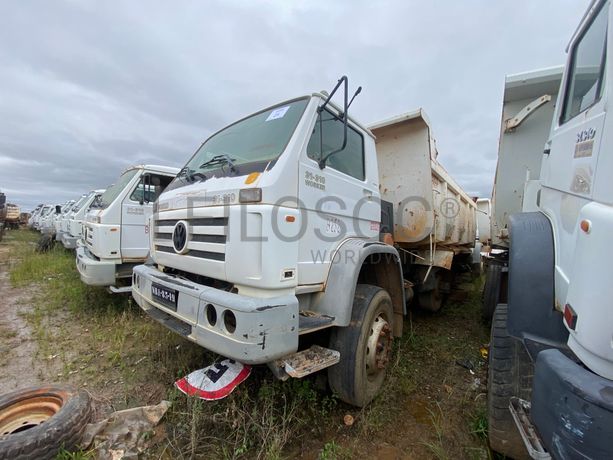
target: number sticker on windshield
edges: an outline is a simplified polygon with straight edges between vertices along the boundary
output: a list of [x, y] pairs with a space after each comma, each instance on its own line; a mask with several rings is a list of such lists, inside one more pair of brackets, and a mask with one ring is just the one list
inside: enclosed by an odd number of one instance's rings
[[290, 106], [288, 105], [274, 110], [270, 113], [266, 120], [267, 121], [275, 120], [276, 119], [283, 118], [287, 112]]

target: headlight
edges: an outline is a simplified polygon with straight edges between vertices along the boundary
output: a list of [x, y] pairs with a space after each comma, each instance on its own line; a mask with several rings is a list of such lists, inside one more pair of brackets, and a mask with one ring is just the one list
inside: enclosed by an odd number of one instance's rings
[[239, 192], [239, 203], [252, 203], [261, 202], [262, 198], [262, 188], [248, 188], [246, 189], [241, 189]]

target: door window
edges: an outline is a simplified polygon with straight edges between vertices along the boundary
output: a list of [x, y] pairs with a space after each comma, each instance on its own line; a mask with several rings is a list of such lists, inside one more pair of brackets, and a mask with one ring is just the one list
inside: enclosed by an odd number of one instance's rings
[[[336, 116], [325, 109], [318, 118], [307, 147], [307, 153], [308, 157], [317, 161], [331, 152], [338, 149], [342, 146], [344, 133], [344, 123]], [[347, 144], [343, 150], [329, 157], [327, 162], [327, 166], [360, 180], [365, 180], [364, 153], [364, 143], [362, 135], [350, 126], [348, 126], [347, 133]]]
[[589, 27], [573, 47], [571, 61], [570, 76], [567, 86], [563, 115], [561, 120], [562, 124], [593, 105], [600, 99], [602, 91], [606, 58], [606, 43], [608, 19], [608, 4], [599, 11]]
[[151, 203], [156, 201], [159, 196], [173, 179], [173, 177], [157, 175], [155, 174], [145, 174], [141, 179], [131, 195], [130, 200], [137, 202]]

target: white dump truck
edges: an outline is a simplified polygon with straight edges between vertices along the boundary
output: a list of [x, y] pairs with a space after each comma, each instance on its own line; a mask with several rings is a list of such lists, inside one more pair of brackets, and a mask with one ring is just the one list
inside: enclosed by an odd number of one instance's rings
[[[507, 457], [545, 459], [613, 459], [613, 286], [608, 266], [613, 230], [613, 158], [607, 146], [613, 144], [613, 119], [610, 115], [609, 98], [613, 91], [613, 69], [609, 64], [613, 44], [608, 29], [612, 24], [610, 1], [592, 1], [568, 47], [568, 60], [562, 74], [552, 69], [507, 77], [498, 164], [494, 192], [494, 213], [492, 227], [492, 245], [499, 248], [499, 266], [506, 260], [507, 274], [493, 270], [488, 271], [488, 283], [504, 292], [504, 302], [499, 301], [493, 317], [488, 380], [488, 430], [491, 447]], [[510, 110], [512, 100], [518, 103]]]
[[[119, 178], [116, 183], [111, 186], [92, 203], [85, 219], [83, 239], [77, 244], [76, 255], [76, 263], [82, 281], [88, 285], [109, 287], [112, 292], [130, 292], [129, 282], [132, 276], [132, 269], [135, 265], [144, 263], [149, 254], [149, 233], [150, 229], [148, 220], [152, 213], [153, 204], [160, 194], [178, 173], [180, 169], [165, 166], [147, 165], [129, 167]], [[124, 281], [128, 282], [128, 286], [119, 286]]]
[[63, 236], [67, 230], [68, 217], [75, 205], [85, 198], [85, 195], [83, 195], [77, 200], [71, 200], [62, 206], [61, 213], [57, 214], [54, 221], [55, 231], [55, 237], [56, 241], [61, 242], [63, 241]]
[[62, 242], [65, 248], [70, 249], [75, 249], [78, 241], [82, 239], [83, 235], [83, 226], [85, 216], [94, 200], [100, 197], [104, 193], [104, 189], [90, 191], [84, 198], [77, 203], [66, 218], [66, 229], [63, 234]]
[[[207, 138], [160, 198], [152, 220], [151, 255], [154, 263], [134, 268], [133, 296], [142, 309], [159, 322], [197, 344], [222, 355], [249, 364], [267, 364], [277, 378], [301, 377], [328, 367], [329, 384], [342, 400], [359, 407], [368, 403], [380, 390], [389, 362], [393, 337], [401, 336], [407, 300], [415, 290], [429, 309], [439, 307], [447, 271], [456, 257], [470, 256], [475, 236], [475, 206], [437, 162], [437, 152], [427, 119], [421, 110], [374, 125], [369, 129], [348, 115], [347, 79], [343, 76], [331, 94], [318, 93], [283, 102], [237, 121]], [[344, 85], [344, 104], [338, 107], [330, 100], [340, 86]]]

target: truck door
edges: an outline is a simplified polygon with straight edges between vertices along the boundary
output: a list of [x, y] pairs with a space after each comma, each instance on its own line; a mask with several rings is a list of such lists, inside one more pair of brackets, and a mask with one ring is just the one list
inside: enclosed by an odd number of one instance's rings
[[172, 177], [165, 176], [153, 173], [144, 173], [130, 194], [126, 196], [122, 205], [121, 244], [121, 254], [124, 262], [139, 260], [146, 258], [149, 252], [149, 228], [148, 226], [149, 218], [152, 214], [153, 204], [157, 198], [171, 181]]
[[324, 282], [328, 272], [331, 256], [341, 240], [357, 235], [378, 236], [378, 225], [380, 214], [378, 185], [369, 180], [373, 173], [367, 170], [366, 152], [364, 135], [354, 128], [348, 125], [347, 142], [345, 149], [330, 157], [324, 169], [320, 169], [318, 163], [322, 150], [324, 155], [341, 147], [343, 140], [343, 122], [328, 110], [324, 110], [315, 123], [306, 151], [302, 153], [299, 166], [298, 195], [304, 209], [303, 216], [305, 228], [304, 236], [299, 239], [299, 253], [298, 284], [312, 284]]
[[550, 140], [546, 147], [542, 170], [542, 185], [540, 207], [552, 220], [557, 248], [564, 248], [556, 251], [556, 271], [555, 276], [556, 304], [564, 306], [568, 289], [570, 275], [575, 255], [573, 249], [577, 234], [579, 213], [582, 207], [593, 199], [595, 173], [603, 130], [605, 117], [604, 89], [606, 54], [607, 28], [609, 20], [609, 2], [596, 11], [587, 26], [577, 34], [571, 45], [568, 62], [558, 102]]

